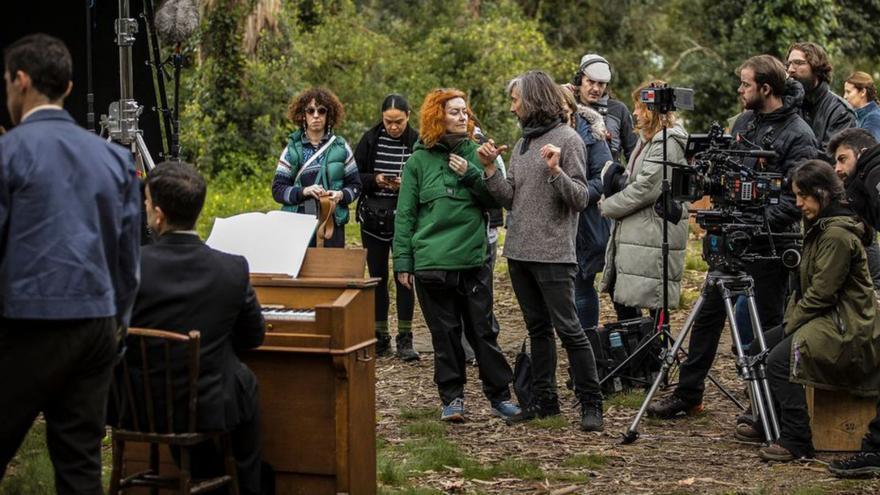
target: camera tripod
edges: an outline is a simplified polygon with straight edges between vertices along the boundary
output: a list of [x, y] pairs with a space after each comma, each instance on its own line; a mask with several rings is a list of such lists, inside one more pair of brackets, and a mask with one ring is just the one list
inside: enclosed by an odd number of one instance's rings
[[[754, 282], [751, 276], [741, 271], [730, 273], [714, 270], [708, 274], [700, 295], [688, 316], [670, 351], [666, 354], [660, 370], [630, 426], [623, 436], [623, 444], [630, 444], [640, 437], [637, 429], [650, 403], [675, 361], [682, 344], [692, 329], [706, 299], [713, 291], [718, 290], [724, 304], [737, 357], [736, 362], [738, 375], [748, 383], [753, 410], [760, 421], [767, 443], [771, 443], [779, 438], [779, 428], [765, 371], [765, 362], [768, 352], [763, 335], [754, 297]], [[738, 296], [745, 296], [755, 339], [760, 351], [757, 356], [746, 356], [742, 344], [734, 315], [733, 300]]]

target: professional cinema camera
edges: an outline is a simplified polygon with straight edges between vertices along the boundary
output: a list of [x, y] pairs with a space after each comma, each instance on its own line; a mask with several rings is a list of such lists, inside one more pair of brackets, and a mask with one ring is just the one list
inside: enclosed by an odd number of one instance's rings
[[[778, 204], [785, 184], [782, 174], [765, 171], [772, 161], [778, 157], [774, 151], [731, 149], [732, 137], [724, 134], [721, 126], [714, 122], [709, 133], [690, 135], [686, 148], [686, 156], [692, 165], [688, 166], [673, 164], [671, 187], [673, 199], [677, 201], [696, 201], [707, 195], [711, 198], [713, 209], [695, 211], [696, 221], [706, 232], [703, 245], [703, 256], [712, 271], [732, 273], [742, 270], [744, 263], [762, 260], [780, 260], [788, 268], [796, 267], [800, 260], [800, 252], [790, 247], [777, 254], [776, 241], [786, 240], [793, 241], [800, 239], [800, 233], [771, 233], [765, 213], [765, 207]], [[756, 252], [755, 247], [761, 247], [761, 253]]]

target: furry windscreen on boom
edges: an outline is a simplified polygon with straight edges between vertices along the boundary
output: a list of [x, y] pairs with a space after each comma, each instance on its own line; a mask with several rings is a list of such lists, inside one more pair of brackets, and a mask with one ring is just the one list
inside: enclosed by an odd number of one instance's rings
[[191, 36], [198, 29], [199, 23], [199, 12], [195, 0], [164, 0], [156, 11], [154, 21], [157, 33], [162, 42], [167, 45], [175, 45], [183, 42]]

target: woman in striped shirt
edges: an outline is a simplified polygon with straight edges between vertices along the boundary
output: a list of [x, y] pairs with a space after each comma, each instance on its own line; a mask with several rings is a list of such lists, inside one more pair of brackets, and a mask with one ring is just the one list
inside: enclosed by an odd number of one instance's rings
[[[382, 121], [366, 132], [356, 147], [355, 156], [363, 189], [363, 195], [359, 203], [357, 218], [361, 226], [362, 242], [367, 251], [367, 260], [370, 276], [380, 277], [382, 281], [375, 292], [375, 327], [377, 342], [377, 355], [386, 355], [390, 350], [390, 334], [388, 324], [389, 294], [388, 286], [389, 257], [394, 231], [395, 213], [403, 169], [420, 135], [408, 123], [410, 112], [407, 100], [402, 95], [390, 94], [384, 100], [381, 107]], [[413, 292], [395, 280], [397, 293], [398, 334], [396, 339], [398, 356], [405, 361], [418, 360], [419, 356], [412, 346], [411, 326], [414, 304]]]

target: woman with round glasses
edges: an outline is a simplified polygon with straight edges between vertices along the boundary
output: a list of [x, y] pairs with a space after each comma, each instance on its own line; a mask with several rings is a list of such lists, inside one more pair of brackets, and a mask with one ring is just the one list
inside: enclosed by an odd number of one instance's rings
[[[359, 195], [361, 188], [359, 173], [352, 149], [343, 138], [334, 134], [333, 128], [339, 125], [344, 117], [343, 106], [335, 94], [325, 88], [310, 88], [296, 95], [288, 105], [288, 118], [300, 127], [290, 134], [287, 145], [280, 155], [272, 185], [272, 193], [275, 200], [283, 205], [283, 210], [303, 213], [307, 213], [306, 201], [311, 198], [317, 200], [328, 195], [336, 205], [334, 216], [335, 227], [331, 238], [325, 240], [324, 246], [343, 248], [345, 243], [344, 225], [349, 222], [349, 206]], [[309, 246], [315, 246], [316, 241], [314, 236]]]

